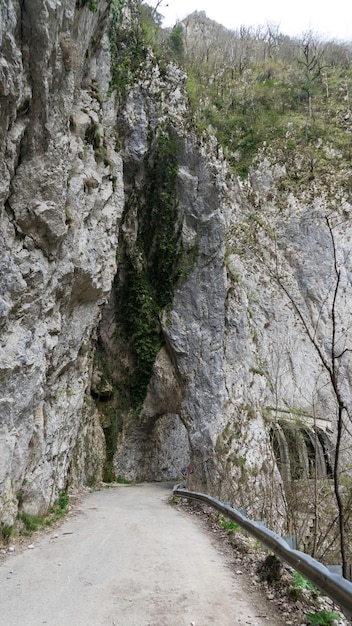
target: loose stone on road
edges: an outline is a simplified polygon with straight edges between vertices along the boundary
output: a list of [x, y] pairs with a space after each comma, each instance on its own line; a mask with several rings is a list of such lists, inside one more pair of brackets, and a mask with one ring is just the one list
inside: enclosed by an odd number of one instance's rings
[[260, 607], [258, 596], [246, 586], [244, 578], [231, 570], [223, 555], [214, 547], [209, 536], [194, 519], [166, 502], [171, 494], [171, 484], [143, 484], [117, 487], [89, 494], [81, 500], [78, 515], [68, 518], [60, 528], [50, 535], [44, 535], [35, 542], [33, 549], [12, 553], [0, 566], [0, 588], [1, 626], [113, 626], [266, 626], [281, 626], [283, 622], [274, 617], [265, 615], [265, 600]]

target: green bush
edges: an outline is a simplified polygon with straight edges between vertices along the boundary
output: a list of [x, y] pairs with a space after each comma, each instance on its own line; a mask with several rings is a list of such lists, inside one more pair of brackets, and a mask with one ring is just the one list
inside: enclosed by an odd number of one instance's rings
[[57, 505], [61, 510], [66, 512], [68, 508], [69, 500], [69, 496], [64, 492], [60, 492], [58, 499], [56, 501]]
[[320, 611], [315, 613], [307, 613], [306, 616], [308, 624], [312, 626], [331, 626], [333, 620], [339, 620], [339, 615], [335, 612], [331, 612], [324, 609]]
[[237, 532], [240, 530], [240, 526], [236, 523], [231, 520], [230, 520], [223, 516], [220, 516], [220, 524], [223, 529], [228, 531], [231, 533]]
[[38, 530], [52, 524], [57, 520], [61, 518], [66, 514], [68, 509], [69, 497], [65, 492], [61, 492], [56, 500], [49, 510], [47, 515], [41, 516], [32, 515], [27, 513], [21, 513], [17, 516], [22, 521], [23, 527], [21, 534], [25, 535], [29, 535]]
[[311, 590], [315, 595], [319, 593], [318, 589], [307, 579], [298, 572], [295, 572], [294, 578], [291, 584], [290, 589], [290, 594], [293, 599], [297, 599], [303, 594], [304, 590]]
[[14, 526], [5, 524], [2, 523], [0, 529], [0, 537], [2, 541], [6, 544], [9, 543], [11, 537], [14, 533]]
[[45, 517], [32, 515], [25, 513], [23, 513], [18, 516], [23, 523], [25, 531], [21, 534], [30, 534], [36, 531], [41, 527], [47, 525]]
[[[118, 97], [125, 98], [129, 85], [133, 84], [143, 70], [143, 63], [147, 56], [148, 48], [153, 48], [157, 53], [160, 27], [154, 12], [149, 6], [129, 0], [113, 0], [112, 17], [110, 32], [111, 70], [112, 79], [110, 85], [110, 93], [115, 90]], [[125, 5], [129, 8], [130, 16], [128, 23], [123, 24], [123, 9]]]
[[183, 29], [182, 24], [176, 24], [171, 31], [169, 37], [169, 41], [168, 41], [171, 54], [174, 59], [178, 61], [182, 61], [184, 53]]
[[282, 564], [280, 560], [276, 556], [272, 554], [267, 556], [262, 563], [258, 566], [257, 571], [261, 581], [265, 581], [271, 584], [275, 583], [281, 580], [282, 572]]
[[88, 5], [88, 9], [92, 12], [96, 12], [98, 7], [99, 0], [89, 0]]

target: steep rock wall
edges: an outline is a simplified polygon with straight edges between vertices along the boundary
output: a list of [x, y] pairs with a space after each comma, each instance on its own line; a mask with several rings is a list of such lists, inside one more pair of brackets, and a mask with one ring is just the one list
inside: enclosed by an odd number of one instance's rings
[[[105, 444], [94, 407], [85, 393], [89, 384], [92, 337], [116, 269], [117, 227], [123, 204], [122, 163], [116, 147], [114, 101], [105, 97], [110, 80], [108, 2], [100, 2], [97, 12], [92, 12], [78, 3], [40, 0], [20, 2], [14, 0], [1, 5], [2, 15], [0, 22], [1, 62], [0, 103], [1, 109], [1, 246], [1, 349], [0, 364], [1, 398], [0, 451], [0, 514], [5, 523], [12, 523], [19, 503], [25, 512], [44, 513], [59, 491], [66, 487], [68, 470], [78, 436], [81, 455], [75, 471], [80, 479], [99, 479]], [[96, 463], [85, 462], [87, 446], [94, 449]]]
[[[145, 49], [136, 68], [128, 57], [129, 28], [136, 27], [132, 0], [117, 17], [120, 31], [114, 41], [131, 74], [117, 72], [118, 92], [110, 96], [111, 5], [102, 0], [96, 6], [86, 2], [34, 0], [8, 3], [0, 22], [2, 54], [0, 92], [1, 118], [1, 267], [0, 322], [1, 326], [0, 517], [7, 524], [13, 523], [18, 507], [29, 513], [45, 512], [59, 490], [66, 488], [69, 481], [92, 484], [101, 479], [160, 480], [178, 477], [183, 466], [192, 463], [191, 486], [231, 501], [279, 530], [286, 526], [288, 505], [275, 457], [281, 421], [294, 423], [294, 428], [314, 428], [318, 419], [326, 440], [333, 442], [336, 425], [336, 403], [329, 384], [328, 374], [295, 309], [295, 301], [327, 358], [331, 353], [333, 293], [336, 282], [334, 250], [341, 275], [338, 292], [338, 334], [336, 348], [341, 354], [339, 373], [346, 406], [351, 398], [348, 333], [350, 325], [350, 204], [334, 177], [305, 189], [288, 190], [285, 156], [268, 148], [260, 153], [245, 183], [231, 176], [216, 140], [196, 130], [188, 108], [184, 74], [174, 63], [158, 63], [150, 50]], [[277, 281], [281, 276], [292, 302]]]
[[[244, 184], [230, 175], [216, 143], [198, 135], [174, 112], [167, 111], [178, 140], [177, 208], [182, 225], [181, 241], [184, 249], [192, 253], [193, 263], [176, 284], [172, 304], [159, 312], [159, 334], [165, 344], [156, 358], [153, 376], [138, 419], [131, 419], [122, 411], [113, 463], [116, 474], [129, 480], [169, 478], [190, 460], [193, 465], [192, 484], [245, 507], [250, 513], [289, 530], [288, 513], [292, 513], [276, 464], [274, 439], [277, 425], [294, 432], [291, 455], [298, 458], [290, 469], [292, 477], [313, 478], [324, 444], [325, 468], [321, 465], [322, 476], [330, 471], [334, 453], [337, 407], [328, 369], [323, 365], [330, 362], [334, 320], [336, 334], [335, 353], [342, 353], [337, 373], [346, 406], [350, 404], [349, 345], [350, 314], [349, 227], [350, 204], [347, 195], [333, 175], [292, 191], [288, 169], [280, 150], [262, 150]], [[133, 114], [133, 131], [126, 135], [125, 181], [134, 198], [125, 214], [123, 246], [143, 264], [138, 244], [142, 219], [139, 210], [145, 188], [145, 158], [151, 149], [146, 120], [154, 120], [153, 132], [162, 116], [162, 107], [151, 114], [150, 101], [143, 89], [137, 88], [129, 94], [124, 119], [126, 129]], [[155, 444], [163, 424], [170, 420], [178, 432], [177, 449], [162, 435], [160, 447]], [[342, 465], [347, 462], [348, 436], [348, 419], [343, 428]], [[127, 264], [121, 259], [118, 276], [123, 283]], [[317, 445], [317, 459], [311, 451], [317, 431], [322, 442]], [[160, 83], [148, 83], [148, 93], [160, 92]], [[335, 304], [336, 266], [340, 276]], [[303, 170], [305, 165], [297, 154], [296, 167]], [[308, 447], [305, 453], [296, 450], [297, 442]], [[311, 496], [306, 494], [307, 518]]]
[[[96, 379], [100, 382], [94, 391], [107, 437], [111, 440], [109, 474], [128, 480], [159, 480], [179, 477], [181, 468], [191, 462], [193, 469], [191, 476], [192, 485], [245, 506], [252, 513], [273, 517], [279, 509], [283, 514], [283, 494], [278, 488], [280, 479], [273, 456], [268, 429], [259, 408], [261, 384], [251, 391], [258, 408], [248, 420], [249, 394], [247, 400], [235, 398], [231, 375], [232, 368], [238, 369], [245, 360], [251, 365], [246, 337], [234, 337], [232, 330], [236, 313], [229, 310], [231, 282], [225, 268], [226, 233], [231, 226], [234, 198], [240, 187], [230, 178], [217, 141], [196, 132], [189, 114], [183, 85], [185, 78], [176, 66], [170, 65], [166, 76], [155, 63], [145, 69], [138, 82], [129, 91], [119, 115], [119, 125], [123, 143], [125, 188], [128, 196], [120, 231], [120, 254], [117, 277], [110, 300], [103, 313], [96, 358]], [[152, 236], [145, 246], [146, 215], [153, 219], [147, 207], [152, 176], [156, 176], [154, 167], [160, 153], [158, 143], [171, 140], [165, 128], [172, 128], [173, 149], [177, 157], [177, 174], [174, 184], [174, 205], [177, 209], [173, 233], [180, 232], [174, 258], [180, 253], [182, 270], [175, 277], [172, 300], [159, 306], [158, 300], [163, 287], [158, 276], [153, 290], [153, 251], [158, 245]], [[139, 327], [125, 323], [132, 318], [139, 324], [137, 309], [145, 307], [145, 300], [155, 302], [150, 324], [142, 327], [146, 343], [155, 341], [155, 361], [149, 384], [139, 404], [133, 407], [133, 379], [141, 361], [133, 349], [133, 336], [139, 334]], [[163, 202], [168, 166], [166, 156], [157, 172], [158, 192], [153, 196], [154, 210], [159, 211], [154, 230], [162, 231], [165, 216]], [[137, 296], [144, 279], [149, 286], [143, 283], [143, 300]], [[151, 310], [145, 308], [144, 322]], [[150, 331], [150, 325], [156, 328], [154, 336]]]
[[[227, 451], [229, 457], [231, 447], [242, 451], [243, 469], [249, 469], [254, 450], [248, 448], [248, 435], [252, 432], [259, 445], [264, 433], [269, 432], [285, 484], [285, 528], [290, 532], [294, 529], [301, 546], [311, 550], [315, 540], [307, 538], [315, 518], [320, 538], [325, 536], [328, 513], [316, 515], [315, 506], [333, 510], [334, 505], [327, 495], [333, 491], [332, 471], [334, 460], [337, 432], [338, 406], [337, 390], [347, 410], [342, 419], [339, 480], [349, 482], [349, 471], [351, 380], [350, 372], [351, 318], [350, 300], [351, 296], [350, 222], [351, 204], [348, 190], [339, 185], [337, 172], [312, 180], [308, 189], [305, 185], [292, 187], [285, 156], [278, 147], [263, 149], [252, 168], [247, 181], [236, 187], [229, 186], [229, 220], [226, 235], [226, 262], [228, 287], [225, 341], [226, 349], [226, 386], [232, 399], [232, 431], [241, 422], [247, 435], [236, 447], [232, 441]], [[270, 485], [275, 472], [274, 465], [263, 464], [258, 477], [252, 471], [245, 481], [247, 485], [262, 477], [266, 504], [270, 501]], [[286, 432], [285, 451], [274, 443], [276, 430], [281, 428]], [[297, 154], [296, 163], [298, 180], [306, 165]], [[264, 422], [259, 429], [254, 426], [259, 417]], [[343, 496], [348, 498], [348, 490], [342, 489]], [[267, 506], [266, 518], [271, 519]]]

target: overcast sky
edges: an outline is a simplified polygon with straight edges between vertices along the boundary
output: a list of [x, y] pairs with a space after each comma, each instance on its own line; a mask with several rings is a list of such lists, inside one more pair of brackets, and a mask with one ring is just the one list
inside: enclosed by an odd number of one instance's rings
[[[298, 36], [307, 31], [312, 30], [323, 38], [328, 38], [348, 41], [352, 42], [352, 0], [242, 0], [238, 1], [230, 0], [164, 0], [158, 10], [165, 17], [163, 27], [173, 26], [177, 20], [181, 20], [188, 15], [196, 10], [205, 11], [208, 17], [233, 30], [237, 29], [242, 25], [250, 26], [265, 25], [269, 22], [278, 24], [282, 33], [292, 36]], [[146, 0], [151, 6], [156, 6], [158, 0]]]

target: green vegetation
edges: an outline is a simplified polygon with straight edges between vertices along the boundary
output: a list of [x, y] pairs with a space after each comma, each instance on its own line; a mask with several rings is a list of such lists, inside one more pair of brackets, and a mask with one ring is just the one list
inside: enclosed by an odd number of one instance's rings
[[30, 536], [33, 532], [51, 525], [66, 515], [68, 509], [69, 497], [65, 492], [61, 492], [56, 500], [49, 510], [47, 515], [43, 516], [38, 516], [25, 513], [21, 513], [17, 516], [22, 523], [21, 535]]
[[135, 481], [132, 481], [124, 479], [121, 477], [117, 477], [116, 480], [117, 483], [120, 484], [126, 484], [124, 485], [134, 484]]
[[97, 151], [101, 146], [101, 139], [102, 139], [100, 131], [99, 124], [96, 122], [92, 120], [85, 133], [85, 141], [93, 146], [94, 150]]
[[[110, 87], [110, 91], [116, 91], [117, 95], [124, 97], [127, 91], [127, 87], [135, 79], [142, 62], [146, 57], [146, 47], [143, 37], [143, 31], [141, 27], [139, 6], [135, 5], [127, 0], [114, 0], [112, 11], [112, 18], [110, 34], [110, 44], [112, 64], [111, 70], [112, 76]], [[123, 9], [126, 4], [131, 10], [131, 18], [130, 26], [126, 28], [123, 24]]]
[[130, 261], [126, 260], [127, 268], [125, 276], [125, 282], [122, 288], [121, 321], [124, 334], [129, 344], [135, 360], [134, 369], [129, 381], [129, 389], [132, 408], [136, 408], [143, 402], [154, 364], [156, 355], [161, 346], [161, 341], [157, 326], [158, 321], [157, 314], [158, 310], [152, 294], [152, 287], [149, 280], [146, 268], [135, 269]]
[[159, 311], [171, 303], [175, 287], [182, 274], [183, 260], [184, 256], [180, 242], [181, 225], [178, 221], [176, 194], [176, 182], [178, 167], [178, 147], [171, 128], [159, 129], [158, 135], [151, 139], [151, 148], [145, 159], [146, 183], [140, 193], [131, 196], [125, 210], [125, 220], [131, 212], [137, 209], [138, 221], [137, 250], [134, 257], [126, 250], [121, 259], [124, 278], [123, 283], [118, 286], [118, 302], [120, 303], [117, 314], [120, 331], [129, 347], [134, 359], [134, 367], [126, 372], [126, 386], [129, 390], [130, 406], [135, 409], [143, 402], [151, 375], [156, 356], [162, 344], [158, 317]]
[[312, 613], [306, 613], [307, 623], [313, 626], [331, 626], [333, 620], [339, 620], [339, 615], [335, 612], [328, 611], [324, 609], [318, 612]]
[[98, 7], [99, 1], [100, 0], [89, 0], [88, 5], [88, 9], [92, 12], [96, 12]]
[[254, 374], [261, 375], [259, 376], [264, 376], [266, 375], [266, 371], [265, 371], [264, 367], [260, 366], [261, 367], [250, 367], [250, 372], [252, 372]]
[[173, 495], [171, 499], [171, 502], [174, 504], [178, 505], [182, 503], [182, 498], [178, 496]]
[[331, 42], [322, 43], [310, 31], [300, 39], [290, 39], [271, 26], [264, 28], [243, 28], [238, 32], [225, 31], [209, 20], [198, 21], [196, 30], [191, 17], [186, 23], [182, 60], [188, 76], [187, 86], [194, 119], [200, 131], [210, 126], [217, 137], [233, 170], [241, 176], [245, 177], [258, 150], [272, 147], [286, 165], [288, 175], [285, 184], [289, 187], [306, 184], [335, 167], [349, 190], [351, 186], [351, 123], [349, 97], [352, 81], [352, 47]]
[[[166, 65], [172, 60], [180, 63], [184, 56], [183, 27], [177, 24], [168, 34], [161, 29], [161, 15], [154, 9], [145, 3], [132, 0], [113, 0], [112, 13], [112, 20], [110, 32], [110, 45], [112, 64], [111, 70], [112, 76], [110, 87], [110, 93], [115, 92], [117, 98], [122, 99], [127, 95], [128, 88], [145, 73], [145, 62], [148, 56], [148, 50], [152, 50], [161, 72], [165, 72]], [[126, 7], [131, 18], [124, 21], [124, 11]]]
[[182, 24], [176, 24], [172, 30], [169, 37], [169, 49], [172, 57], [179, 62], [182, 62], [184, 55], [183, 29]]
[[230, 459], [233, 463], [235, 466], [243, 468], [245, 466], [246, 462], [246, 458], [242, 456], [236, 457], [238, 456], [232, 455], [231, 454]]
[[19, 515], [19, 519], [22, 521], [24, 529], [21, 533], [23, 535], [28, 536], [39, 529], [44, 527], [50, 525], [51, 523], [50, 519], [43, 516], [29, 515], [31, 514], [23, 513]]
[[67, 512], [68, 511], [69, 497], [65, 492], [60, 492], [60, 493], [57, 499], [54, 503], [52, 507], [50, 508], [49, 513], [54, 516], [54, 518], [58, 519], [64, 516]]
[[139, 242], [147, 261], [148, 277], [153, 290], [153, 297], [158, 308], [163, 308], [171, 302], [175, 285], [180, 277], [180, 264], [182, 253], [180, 246], [180, 237], [182, 225], [179, 221], [176, 194], [176, 184], [178, 169], [178, 145], [170, 124], [158, 134], [155, 150], [145, 158], [146, 176], [146, 184], [144, 189], [145, 201], [139, 212], [141, 223]]
[[118, 418], [118, 413], [114, 407], [111, 407], [114, 414], [109, 427], [103, 428], [105, 438], [106, 446], [106, 457], [104, 465], [103, 476], [103, 481], [109, 483], [114, 482], [116, 477], [113, 462], [114, 455], [117, 449], [118, 431], [117, 425], [119, 421]]
[[236, 523], [223, 516], [219, 517], [220, 524], [223, 529], [228, 531], [231, 534], [239, 531], [240, 530], [240, 526]]
[[292, 598], [297, 599], [302, 596], [305, 590], [311, 591], [316, 595], [319, 593], [317, 588], [308, 580], [298, 572], [295, 572], [294, 578], [290, 587], [290, 594]]
[[[189, 269], [193, 261], [192, 252], [185, 254], [180, 239], [182, 223], [178, 215], [176, 191], [179, 146], [172, 127], [160, 125], [149, 137], [149, 149], [145, 157], [145, 181], [130, 193], [125, 206], [122, 221], [126, 228], [121, 228], [118, 261], [119, 271], [115, 282], [116, 306], [116, 345], [114, 357], [106, 353], [104, 343], [98, 338], [95, 354], [95, 369], [100, 372], [100, 383], [95, 391], [97, 407], [101, 415], [106, 443], [106, 459], [103, 476], [104, 482], [113, 482], [116, 478], [113, 461], [117, 447], [119, 434], [126, 421], [131, 422], [137, 418], [145, 397], [156, 357], [163, 343], [159, 313], [171, 304], [175, 287]], [[138, 225], [134, 246], [129, 245], [130, 220]], [[99, 389], [109, 389], [109, 397], [99, 394]]]
[[[283, 184], [288, 190], [305, 185], [337, 168], [347, 191], [351, 191], [351, 161], [352, 151], [350, 137], [352, 131], [349, 99], [352, 83], [352, 47], [332, 42], [320, 42], [312, 32], [308, 32], [299, 39], [286, 38], [276, 27], [269, 25], [265, 28], [241, 28], [239, 32], [226, 31], [206, 18], [193, 30], [192, 18], [184, 25], [178, 24], [170, 31], [161, 30], [161, 15], [146, 3], [127, 0], [114, 0], [112, 25], [110, 35], [112, 63], [112, 78], [110, 89], [120, 98], [126, 96], [128, 88], [144, 73], [147, 56], [151, 48], [162, 72], [171, 59], [182, 65], [188, 74], [187, 86], [194, 123], [201, 132], [209, 126], [216, 135], [233, 170], [245, 178], [258, 151], [273, 148], [286, 166], [287, 176]], [[123, 16], [125, 6], [132, 18], [125, 22]]]
[[282, 576], [282, 564], [280, 560], [274, 555], [270, 553], [264, 560], [257, 568], [257, 572], [259, 576], [261, 581], [266, 581], [270, 584], [272, 584], [280, 581]]
[[6, 544], [9, 543], [9, 542], [15, 531], [14, 527], [15, 526], [2, 523], [1, 522], [0, 531], [0, 543], [2, 542]]

